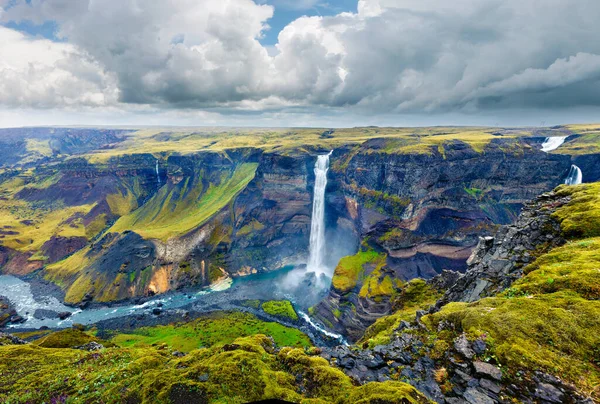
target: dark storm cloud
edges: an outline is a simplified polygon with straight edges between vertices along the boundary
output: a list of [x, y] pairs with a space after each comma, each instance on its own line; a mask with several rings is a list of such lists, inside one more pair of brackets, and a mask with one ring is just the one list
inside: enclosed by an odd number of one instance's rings
[[[58, 35], [68, 43], [71, 58], [78, 54], [88, 62], [80, 67], [62, 68], [90, 93], [107, 104], [118, 101], [105, 94], [119, 94], [118, 103], [147, 104], [170, 108], [214, 108], [219, 111], [270, 111], [325, 107], [365, 113], [394, 113], [472, 111], [514, 108], [559, 108], [583, 106], [600, 106], [600, 59], [600, 2], [593, 0], [417, 0], [360, 0], [357, 12], [327, 17], [305, 17], [295, 20], [281, 31], [276, 49], [268, 51], [258, 42], [273, 14], [273, 7], [246, 0], [173, 0], [165, 1], [81, 0], [75, 3], [65, 0], [34, 0], [29, 4], [22, 0], [0, 14], [2, 21], [57, 21], [59, 29]], [[48, 103], [51, 93], [30, 89], [27, 98], [14, 89], [12, 104], [34, 105], [37, 93]], [[44, 60], [45, 69], [59, 68], [58, 61]], [[57, 97], [56, 105], [64, 105], [64, 98]], [[22, 75], [32, 74], [23, 68]]]

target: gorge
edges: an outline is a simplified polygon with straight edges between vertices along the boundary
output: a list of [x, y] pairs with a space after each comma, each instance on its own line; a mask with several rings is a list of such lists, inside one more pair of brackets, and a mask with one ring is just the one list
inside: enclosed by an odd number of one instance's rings
[[[32, 132], [24, 135], [53, 146], [52, 155], [41, 155], [22, 146], [16, 135], [3, 137], [6, 152], [0, 179], [0, 195], [5, 222], [0, 231], [0, 294], [6, 302], [0, 317], [5, 328], [22, 336], [46, 326], [56, 330], [83, 324], [104, 338], [126, 330], [126, 334], [225, 312], [240, 312], [299, 330], [322, 348], [369, 346], [380, 339], [385, 326], [404, 327], [417, 310], [426, 310], [469, 277], [463, 275], [482, 248], [481, 243], [516, 222], [526, 203], [566, 182], [569, 186], [600, 179], [600, 152], [586, 144], [596, 133], [562, 127], [528, 131], [524, 129], [436, 128], [401, 129], [367, 128], [334, 131], [306, 130], [252, 133], [262, 137], [263, 146], [241, 147], [235, 141], [248, 143], [243, 131], [231, 135], [161, 130], [142, 141], [134, 131], [97, 131], [95, 149], [70, 151], [79, 138], [91, 136], [87, 131]], [[349, 365], [343, 369], [363, 383], [376, 376]], [[290, 300], [291, 317], [283, 317], [272, 309]], [[477, 276], [470, 285], [479, 293], [490, 285]], [[418, 389], [436, 400], [437, 390], [415, 384]], [[504, 257], [488, 265], [502, 269]], [[327, 361], [339, 354], [325, 349]]]

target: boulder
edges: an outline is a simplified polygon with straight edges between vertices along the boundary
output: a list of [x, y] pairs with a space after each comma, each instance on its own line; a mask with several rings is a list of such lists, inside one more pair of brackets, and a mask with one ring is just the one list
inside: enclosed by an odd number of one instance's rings
[[454, 348], [463, 356], [468, 359], [472, 359], [475, 355], [475, 350], [471, 349], [471, 345], [464, 333], [455, 339], [454, 344]]
[[502, 373], [499, 368], [491, 364], [479, 361], [475, 361], [473, 364], [476, 374], [487, 378], [496, 380], [500, 381], [502, 377]]

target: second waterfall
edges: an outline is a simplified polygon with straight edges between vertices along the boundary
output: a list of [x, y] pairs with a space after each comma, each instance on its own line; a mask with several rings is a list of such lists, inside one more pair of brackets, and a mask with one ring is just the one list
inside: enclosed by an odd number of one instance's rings
[[327, 184], [327, 173], [329, 169], [329, 159], [332, 152], [328, 154], [319, 156], [315, 165], [315, 181], [311, 225], [309, 255], [309, 260], [307, 266], [308, 272], [313, 272], [318, 276], [327, 272], [324, 266], [325, 240], [325, 191]]

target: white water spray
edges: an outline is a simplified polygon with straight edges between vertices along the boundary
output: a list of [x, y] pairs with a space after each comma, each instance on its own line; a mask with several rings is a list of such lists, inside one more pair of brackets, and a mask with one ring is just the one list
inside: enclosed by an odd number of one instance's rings
[[546, 138], [544, 144], [543, 142], [541, 151], [545, 152], [549, 152], [554, 150], [561, 146], [564, 143], [568, 136], [564, 136], [562, 137], [550, 137]]
[[159, 161], [157, 158], [156, 163], [155, 171], [156, 169], [157, 182], [160, 187], [160, 185], [161, 183], [159, 171]]
[[309, 252], [309, 259], [307, 267], [308, 272], [314, 272], [318, 277], [326, 272], [323, 263], [323, 258], [325, 250], [325, 191], [327, 183], [327, 174], [329, 167], [329, 159], [332, 152], [326, 155], [319, 155], [314, 169], [315, 175], [315, 180], [312, 215]]
[[582, 172], [580, 168], [575, 165], [572, 165], [568, 175], [565, 181], [565, 184], [570, 185], [578, 185], [582, 183]]

